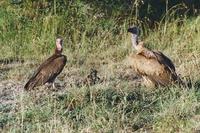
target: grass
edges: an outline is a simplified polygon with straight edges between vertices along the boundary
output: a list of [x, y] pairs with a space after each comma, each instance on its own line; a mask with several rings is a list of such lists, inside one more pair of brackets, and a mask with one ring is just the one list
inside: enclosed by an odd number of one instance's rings
[[[142, 38], [145, 42], [146, 46], [152, 49], [158, 49], [171, 58], [175, 64], [178, 72], [185, 79], [189, 77], [192, 82], [192, 87], [186, 89], [175, 86], [164, 88], [150, 89], [140, 86], [138, 87], [133, 75], [131, 71], [125, 65], [126, 57], [132, 52], [130, 41], [130, 37], [127, 33], [127, 29], [133, 22], [129, 22], [135, 19], [129, 16], [118, 23], [118, 17], [104, 18], [104, 15], [94, 11], [92, 6], [81, 1], [73, 3], [65, 10], [54, 5], [54, 8], [49, 8], [47, 4], [41, 5], [48, 7], [43, 8], [36, 4], [36, 8], [27, 1], [21, 5], [13, 5], [8, 2], [2, 1], [0, 6], [5, 8], [0, 8], [0, 59], [2, 63], [8, 60], [8, 64], [4, 64], [0, 65], [1, 78], [0, 85], [0, 127], [3, 132], [135, 132], [193, 132], [199, 129], [200, 124], [199, 113], [199, 106], [200, 92], [199, 94], [200, 64], [199, 56], [200, 50], [200, 17], [189, 18], [185, 17], [184, 19], [177, 18], [172, 21], [167, 19], [160, 22], [158, 27], [151, 29], [147, 26], [143, 24]], [[42, 86], [37, 90], [29, 92], [23, 91], [23, 86], [29, 77], [41, 62], [51, 55], [54, 49], [54, 43], [56, 36], [62, 36], [64, 39], [64, 53], [68, 58], [68, 63], [59, 77], [57, 81], [62, 81], [64, 85], [63, 89], [56, 91], [49, 90]], [[92, 86], [84, 86], [80, 87], [76, 86], [76, 82], [83, 79], [89, 72], [91, 67], [98, 70], [99, 75], [103, 82]], [[84, 14], [88, 14], [87, 18]]]
[[190, 90], [182, 91], [182, 89], [176, 88], [172, 88], [164, 90], [160, 88], [154, 91], [149, 92], [144, 89], [140, 90], [132, 90], [127, 87], [122, 90], [113, 89], [113, 86], [96, 86], [88, 89], [84, 87], [79, 89], [75, 88], [71, 89], [66, 92], [59, 95], [54, 95], [51, 93], [44, 95], [45, 93], [41, 94], [35, 99], [32, 94], [22, 93], [19, 99], [16, 113], [6, 113], [6, 110], [2, 111], [4, 112], [3, 119], [0, 121], [5, 124], [3, 130], [5, 131], [13, 131], [17, 132], [24, 131], [30, 132], [34, 131], [41, 132], [65, 132], [65, 128], [71, 132], [80, 132], [86, 130], [93, 132], [101, 131], [106, 132], [131, 132], [139, 129], [143, 131], [148, 131], [152, 130], [156, 132], [174, 132], [179, 131], [183, 132], [190, 131], [195, 127], [193, 118], [198, 112], [199, 105], [198, 100], [199, 96], [194, 89]]

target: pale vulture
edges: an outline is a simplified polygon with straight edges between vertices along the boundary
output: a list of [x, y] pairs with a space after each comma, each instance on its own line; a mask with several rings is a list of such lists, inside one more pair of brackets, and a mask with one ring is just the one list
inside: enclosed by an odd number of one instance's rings
[[167, 86], [171, 84], [177, 84], [175, 83], [181, 84], [183, 83], [179, 77], [176, 72], [175, 67], [172, 61], [166, 56], [162, 53], [158, 51], [153, 51], [146, 48], [144, 46], [143, 42], [139, 42], [138, 39], [139, 33], [139, 29], [137, 27], [133, 27], [128, 29], [129, 30], [127, 31], [131, 33], [131, 39], [133, 48], [137, 51], [136, 52], [135, 54], [133, 53], [129, 56], [129, 60], [128, 60], [131, 66], [137, 74], [139, 74], [143, 78], [145, 86], [150, 87]]

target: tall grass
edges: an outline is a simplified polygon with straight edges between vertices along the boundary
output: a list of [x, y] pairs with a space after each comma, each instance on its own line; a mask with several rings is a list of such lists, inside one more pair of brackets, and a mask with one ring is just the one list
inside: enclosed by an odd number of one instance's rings
[[[139, 23], [142, 28], [141, 39], [145, 41], [145, 46], [150, 48], [159, 50], [171, 58], [175, 64], [178, 72], [183, 77], [189, 77], [192, 81], [192, 88], [186, 89], [172, 86], [168, 88], [158, 88], [153, 90], [143, 87], [135, 87], [134, 80], [129, 80], [123, 77], [130, 76], [130, 74], [123, 63], [127, 56], [132, 52], [129, 35], [127, 33], [127, 28], [135, 23], [136, 18], [132, 16], [134, 9], [129, 17], [120, 18], [119, 12], [113, 12], [113, 16], [109, 17], [99, 10], [95, 10], [94, 6], [84, 1], [74, 1], [54, 2], [53, 6], [44, 1], [39, 3], [26, 0], [21, 4], [11, 4], [7, 1], [0, 2], [0, 22], [0, 60], [15, 59], [19, 58], [25, 60], [25, 63], [32, 60], [39, 61], [43, 60], [54, 52], [56, 35], [64, 37], [64, 52], [67, 56], [69, 61], [61, 75], [67, 84], [64, 89], [57, 92], [46, 90], [42, 87], [38, 90], [30, 92], [26, 92], [22, 91], [14, 93], [17, 89], [22, 90], [26, 79], [32, 72], [35, 65], [31, 66], [25, 64], [9, 70], [6, 76], [6, 80], [19, 81], [9, 88], [13, 91], [14, 98], [11, 104], [0, 103], [0, 126], [3, 132], [131, 132], [135, 131], [142, 132], [192, 132], [199, 129], [199, 100], [200, 96], [199, 92], [200, 66], [199, 54], [200, 50], [200, 17], [188, 18], [187, 17], [170, 19], [169, 17], [173, 16], [173, 11], [166, 16], [155, 28], [150, 27], [143, 22]], [[74, 80], [84, 77], [92, 67], [98, 69], [101, 78], [105, 78], [103, 83], [92, 86], [77, 87]], [[8, 90], [10, 84], [7, 84], [2, 91]]]

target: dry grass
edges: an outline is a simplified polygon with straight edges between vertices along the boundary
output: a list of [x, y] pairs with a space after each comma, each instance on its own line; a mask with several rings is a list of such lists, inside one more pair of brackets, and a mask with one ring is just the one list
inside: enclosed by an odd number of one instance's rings
[[[159, 28], [153, 30], [147, 29], [143, 32], [142, 36], [147, 47], [162, 51], [174, 61], [178, 72], [183, 78], [190, 78], [192, 82], [192, 87], [187, 89], [172, 86], [168, 88], [159, 88], [153, 90], [140, 86], [140, 79], [126, 65], [126, 58], [132, 51], [129, 37], [126, 31], [128, 25], [127, 21], [119, 25], [114, 23], [115, 18], [108, 19], [107, 24], [109, 28], [99, 26], [98, 20], [91, 15], [87, 20], [81, 17], [77, 20], [67, 19], [65, 14], [58, 15], [54, 13], [40, 14], [40, 10], [34, 10], [27, 5], [27, 9], [10, 6], [0, 10], [0, 28], [2, 32], [0, 39], [0, 60], [8, 60], [8, 64], [0, 64], [0, 127], [3, 132], [131, 132], [135, 131], [142, 132], [193, 132], [198, 129], [200, 125], [199, 117], [199, 101], [200, 95], [199, 91], [200, 83], [200, 54], [200, 18], [185, 18], [180, 26], [179, 19], [170, 22], [160, 23]], [[68, 58], [68, 62], [65, 68], [56, 81], [57, 84], [61, 85], [58, 90], [51, 90], [44, 86], [39, 87], [37, 90], [29, 92], [23, 91], [23, 86], [29, 77], [37, 67], [40, 62], [46, 59], [53, 52], [55, 36], [59, 34], [63, 36], [65, 45], [64, 52]], [[104, 81], [93, 86], [84, 86], [78, 87], [77, 82], [83, 79], [87, 76], [91, 68], [97, 69], [99, 77]], [[80, 8], [86, 12], [90, 9], [87, 5]], [[18, 58], [23, 61], [14, 61]], [[9, 4], [5, 2], [0, 5]], [[81, 22], [84, 26], [82, 28]], [[30, 8], [29, 12], [26, 11]]]

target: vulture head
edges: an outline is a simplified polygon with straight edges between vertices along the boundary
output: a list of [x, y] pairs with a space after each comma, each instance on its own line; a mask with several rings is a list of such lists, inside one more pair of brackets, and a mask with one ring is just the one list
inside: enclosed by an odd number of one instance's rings
[[56, 41], [56, 52], [62, 52], [63, 40], [61, 38], [57, 38]]
[[129, 27], [128, 32], [129, 32], [138, 36], [139, 36], [139, 34], [140, 32], [138, 27], [135, 26], [130, 28]]
[[139, 28], [135, 26], [133, 27], [128, 28], [128, 33], [129, 31], [131, 33], [131, 37], [132, 45], [137, 51], [138, 47], [138, 40], [139, 32]]

